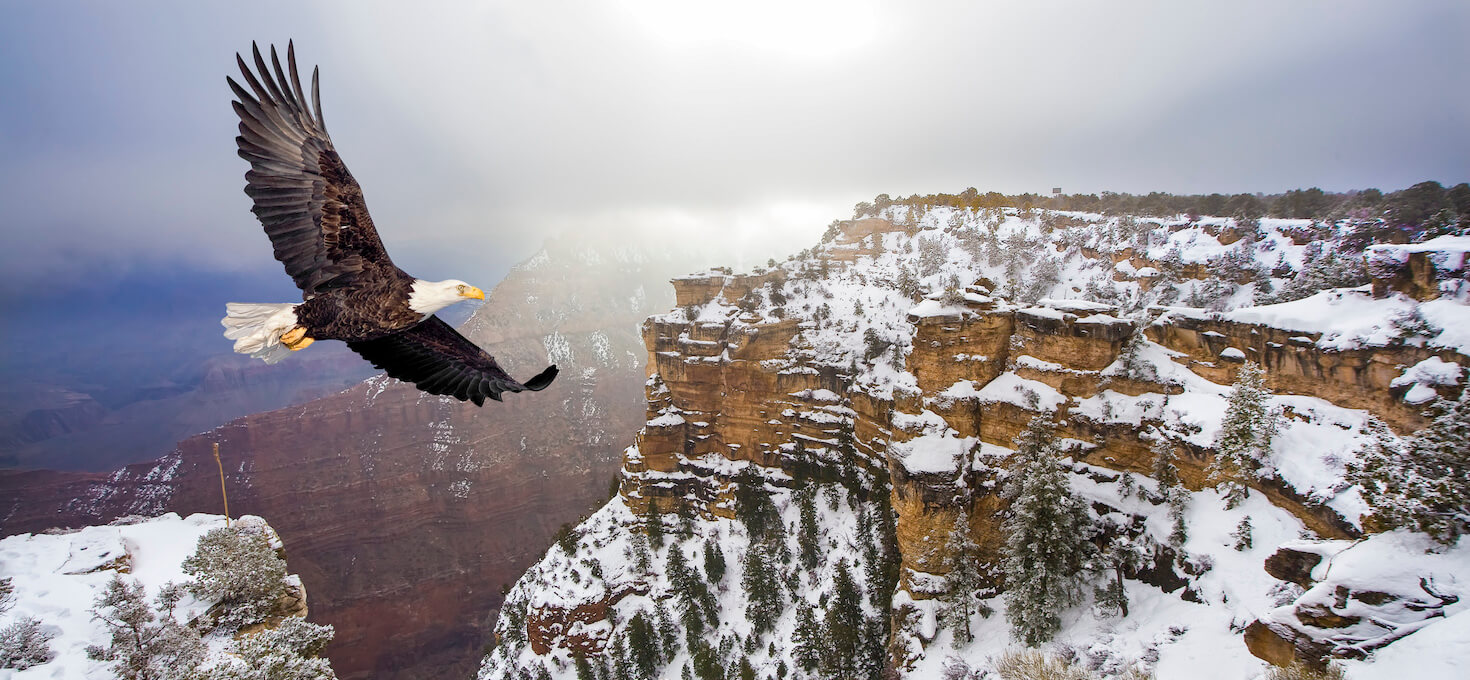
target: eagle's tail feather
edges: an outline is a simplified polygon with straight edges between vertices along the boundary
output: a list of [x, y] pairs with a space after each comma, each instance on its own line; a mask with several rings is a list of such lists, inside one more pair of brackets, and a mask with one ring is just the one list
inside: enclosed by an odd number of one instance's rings
[[281, 336], [297, 325], [297, 319], [294, 310], [296, 303], [227, 303], [227, 316], [220, 321], [225, 328], [224, 336], [235, 341], [233, 351], [264, 360], [267, 364], [274, 364], [291, 354], [291, 349], [281, 342]]

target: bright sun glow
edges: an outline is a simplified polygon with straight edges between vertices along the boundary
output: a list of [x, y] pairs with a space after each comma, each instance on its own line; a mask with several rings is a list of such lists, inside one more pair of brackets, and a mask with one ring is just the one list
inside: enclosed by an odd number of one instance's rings
[[875, 36], [880, 22], [875, 3], [864, 1], [809, 0], [805, 1], [747, 0], [740, 2], [689, 2], [685, 0], [641, 0], [627, 5], [631, 18], [658, 41], [679, 48], [732, 48], [801, 59], [824, 59], [844, 55], [862, 47]]

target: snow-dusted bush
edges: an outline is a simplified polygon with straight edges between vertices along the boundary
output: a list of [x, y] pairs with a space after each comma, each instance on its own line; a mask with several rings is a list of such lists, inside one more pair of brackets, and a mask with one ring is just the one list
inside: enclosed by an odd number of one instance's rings
[[230, 528], [217, 528], [201, 537], [195, 552], [183, 562], [183, 571], [195, 579], [187, 586], [191, 592], [203, 599], [217, 601], [222, 612], [218, 624], [227, 628], [236, 628], [263, 620], [270, 614], [285, 591], [286, 563], [276, 553], [262, 528], [241, 522]]
[[103, 593], [95, 600], [94, 617], [102, 622], [111, 635], [108, 646], [92, 645], [85, 651], [92, 660], [112, 661], [111, 668], [122, 680], [167, 680], [187, 678], [188, 674], [203, 658], [204, 648], [199, 633], [175, 619], [174, 608], [183, 595], [183, 588], [175, 584], [166, 585], [156, 596], [154, 607], [147, 604], [144, 585], [115, 573]]
[[232, 656], [194, 675], [190, 680], [335, 680], [335, 674], [327, 660], [318, 656], [334, 635], [334, 627], [312, 624], [299, 617], [287, 617], [275, 629], [266, 629], [237, 641]]
[[946, 261], [948, 256], [948, 249], [942, 237], [935, 236], [933, 237], [922, 237], [918, 239], [918, 245], [920, 276], [927, 277], [938, 272]]
[[22, 670], [50, 661], [54, 656], [49, 645], [50, 640], [55, 637], [55, 633], [41, 629], [41, 620], [28, 616], [23, 616], [10, 625], [0, 629], [0, 669], [13, 669]]

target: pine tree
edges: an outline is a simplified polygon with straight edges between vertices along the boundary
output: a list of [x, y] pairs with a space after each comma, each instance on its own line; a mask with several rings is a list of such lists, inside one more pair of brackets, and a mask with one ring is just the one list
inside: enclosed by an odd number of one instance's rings
[[944, 599], [946, 606], [946, 624], [954, 632], [955, 638], [969, 644], [974, 638], [971, 621], [976, 608], [974, 594], [981, 586], [981, 575], [977, 566], [978, 550], [969, 533], [969, 528], [964, 515], [959, 515], [947, 539], [946, 549], [949, 557], [948, 590]]
[[703, 564], [708, 583], [713, 585], [721, 583], [726, 570], [726, 565], [723, 550], [718, 543], [712, 539], [706, 539], [703, 552]]
[[[679, 621], [685, 632], [687, 642], [692, 650], [695, 642], [700, 639], [707, 623], [713, 623], [716, 618], [717, 603], [706, 582], [697, 575], [688, 565], [681, 548], [676, 545], [668, 551], [666, 572], [677, 598], [676, 606], [680, 614]], [[706, 550], [707, 557], [709, 549], [707, 545]]]
[[820, 562], [822, 542], [817, 521], [815, 497], [816, 485], [808, 484], [797, 491], [799, 514], [798, 530], [799, 540], [799, 561], [804, 570], [809, 573], [814, 571]]
[[809, 673], [817, 670], [822, 656], [824, 633], [815, 619], [812, 606], [804, 600], [799, 600], [797, 604], [797, 616], [793, 636], [793, 658], [802, 669]]
[[1233, 548], [1238, 551], [1243, 551], [1251, 548], [1253, 543], [1250, 516], [1246, 515], [1238, 524], [1236, 528], [1231, 535], [1234, 541]]
[[1156, 368], [1142, 357], [1142, 351], [1148, 341], [1144, 331], [1144, 324], [1140, 323], [1121, 349], [1116, 363], [1118, 374], [1127, 379], [1141, 381], [1153, 381], [1158, 379]]
[[1215, 455], [1209, 470], [1209, 478], [1223, 490], [1228, 508], [1233, 508], [1247, 497], [1247, 483], [1261, 478], [1261, 469], [1268, 464], [1271, 451], [1271, 443], [1277, 427], [1275, 414], [1269, 411], [1267, 403], [1271, 393], [1264, 386], [1264, 372], [1255, 362], [1247, 361], [1238, 372], [1222, 422], [1221, 429], [1215, 440]]
[[1053, 429], [1044, 416], [1037, 416], [1015, 440], [1016, 451], [1011, 468], [1003, 486], [1003, 496], [1011, 501], [1010, 513], [1003, 525], [1007, 537], [1004, 549], [1007, 614], [1016, 638], [1028, 646], [1036, 646], [1050, 639], [1061, 628], [1060, 613], [1079, 601], [1082, 593], [1081, 575], [1093, 548], [1087, 539], [1092, 525], [1086, 506], [1072, 495], [1066, 476], [1059, 464]]
[[736, 516], [745, 526], [752, 543], [765, 540], [772, 531], [782, 528], [779, 513], [766, 490], [764, 479], [749, 466], [736, 475], [735, 482]]
[[819, 666], [823, 676], [840, 680], [850, 680], [859, 676], [853, 662], [861, 657], [865, 642], [863, 615], [859, 590], [844, 559], [839, 561], [834, 580], [833, 596], [827, 610], [824, 621], [825, 642]]
[[580, 650], [574, 650], [573, 655], [574, 667], [577, 680], [595, 680], [595, 675], [592, 666]]
[[1381, 422], [1371, 421], [1372, 437], [1358, 454], [1358, 461], [1349, 465], [1349, 480], [1361, 486], [1363, 495], [1371, 509], [1366, 526], [1376, 530], [1406, 527], [1426, 533], [1445, 546], [1454, 545], [1460, 536], [1470, 532], [1470, 389], [1465, 389], [1457, 401], [1438, 403], [1439, 413], [1426, 428], [1397, 442]]
[[922, 296], [922, 291], [919, 279], [911, 269], [906, 266], [900, 265], [899, 270], [898, 277], [896, 281], [896, 286], [899, 292], [912, 301], [917, 302]]
[[650, 498], [644, 517], [644, 522], [649, 542], [653, 550], [661, 549], [664, 545], [665, 533], [662, 518], [656, 499]]
[[11, 577], [0, 578], [0, 615], [8, 612], [14, 605], [15, 596], [13, 582]]
[[767, 546], [758, 545], [752, 547], [746, 555], [744, 570], [741, 582], [747, 598], [746, 618], [750, 621], [755, 635], [759, 635], [772, 629], [776, 620], [784, 608], [784, 591], [780, 586], [779, 574], [774, 567]]
[[1160, 492], [1169, 506], [1169, 516], [1171, 523], [1171, 532], [1168, 538], [1168, 544], [1177, 550], [1182, 548], [1187, 539], [1187, 525], [1185, 519], [1189, 497], [1188, 492], [1179, 479], [1177, 467], [1173, 463], [1174, 455], [1172, 443], [1160, 433], [1151, 450], [1154, 456], [1153, 467], [1153, 477], [1158, 483]]
[[662, 660], [659, 648], [657, 636], [652, 624], [642, 611], [638, 611], [628, 623], [626, 637], [627, 654], [632, 666], [637, 672], [640, 678], [652, 678]]

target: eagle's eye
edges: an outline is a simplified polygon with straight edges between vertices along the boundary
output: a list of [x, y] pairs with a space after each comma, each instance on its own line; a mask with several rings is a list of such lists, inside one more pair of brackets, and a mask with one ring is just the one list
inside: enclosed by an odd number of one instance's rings
[[468, 286], [463, 284], [459, 284], [461, 285], [457, 285], [457, 293], [461, 295], [465, 295], [468, 290]]

